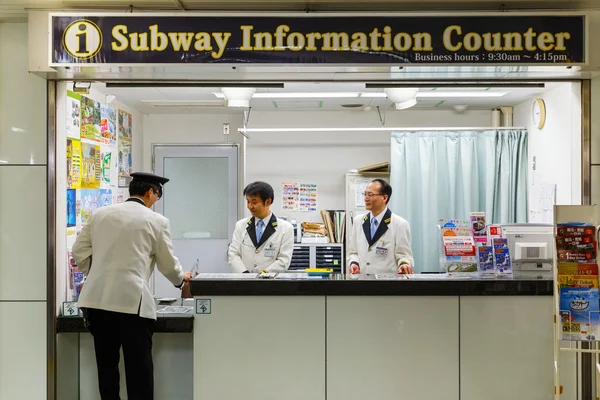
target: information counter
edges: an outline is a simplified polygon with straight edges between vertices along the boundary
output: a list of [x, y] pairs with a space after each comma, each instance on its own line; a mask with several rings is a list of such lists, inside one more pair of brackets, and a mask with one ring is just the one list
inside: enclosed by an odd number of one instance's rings
[[[191, 281], [191, 291], [195, 300], [193, 376], [195, 400], [231, 399], [258, 400], [362, 400], [370, 398], [380, 400], [414, 399], [423, 400], [539, 400], [553, 398], [553, 314], [552, 279], [520, 276], [500, 279], [459, 278], [441, 275], [381, 276], [366, 276], [356, 279], [341, 275], [318, 279], [296, 274], [283, 274], [271, 279], [261, 279], [249, 274], [199, 276]], [[562, 354], [563, 399], [576, 399], [575, 355]]]
[[[191, 400], [193, 391], [193, 338], [192, 334], [194, 317], [193, 301], [178, 299], [170, 304], [157, 304], [157, 310], [163, 310], [167, 307], [189, 307], [193, 309], [185, 313], [158, 313], [153, 340], [153, 353], [155, 384], [155, 400]], [[85, 326], [81, 317], [58, 317], [57, 326], [57, 398], [61, 400], [100, 400], [93, 339]], [[121, 383], [121, 398], [126, 400], [125, 370], [121, 353], [120, 367]]]

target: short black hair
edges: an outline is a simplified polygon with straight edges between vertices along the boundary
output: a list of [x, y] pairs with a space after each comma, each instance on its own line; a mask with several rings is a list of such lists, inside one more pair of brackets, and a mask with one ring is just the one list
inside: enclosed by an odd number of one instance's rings
[[271, 185], [265, 182], [258, 181], [248, 184], [244, 190], [243, 195], [246, 196], [253, 196], [258, 195], [263, 202], [266, 202], [267, 199], [271, 199], [272, 204], [274, 200], [274, 191]]
[[159, 194], [159, 198], [162, 197], [162, 189], [158, 183], [156, 184], [152, 183], [142, 180], [137, 179], [133, 179], [129, 185], [129, 196], [145, 196], [148, 190], [152, 189]]
[[386, 202], [386, 206], [388, 204], [390, 199], [391, 199], [392, 193], [392, 188], [390, 184], [384, 180], [379, 178], [377, 179], [372, 180], [372, 183], [380, 183], [381, 186], [380, 190], [381, 194], [389, 196], [388, 197]]

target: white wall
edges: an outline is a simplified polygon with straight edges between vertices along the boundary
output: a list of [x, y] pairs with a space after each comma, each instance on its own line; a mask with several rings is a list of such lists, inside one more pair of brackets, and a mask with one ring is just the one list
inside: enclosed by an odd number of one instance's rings
[[46, 399], [47, 356], [46, 351], [46, 305], [47, 206], [46, 177], [47, 166], [46, 151], [46, 81], [36, 76], [28, 74], [28, 28], [26, 23], [0, 23], [0, 161], [0, 246], [0, 399]]
[[[557, 184], [556, 203], [565, 205], [576, 204], [581, 204], [582, 177], [581, 154], [581, 84], [577, 82], [566, 82], [560, 84], [554, 89], [545, 93], [540, 97], [544, 100], [546, 108], [546, 123], [542, 129], [538, 129], [533, 123], [531, 115], [534, 98], [516, 106], [514, 110], [514, 126], [527, 126], [529, 134], [528, 164], [529, 168], [528, 178], [530, 185], [530, 218], [537, 209], [532, 188], [532, 184]], [[533, 160], [535, 156], [535, 167], [533, 171]]]
[[[311, 221], [322, 222], [319, 212], [282, 212], [282, 183], [287, 181], [308, 182], [316, 182], [318, 186], [318, 198], [317, 209], [345, 209], [345, 174], [350, 170], [390, 160], [391, 132], [373, 131], [370, 132], [316, 132], [294, 133], [284, 132], [262, 133], [250, 133], [247, 148], [247, 182], [262, 180], [269, 182], [275, 189], [275, 201], [272, 209], [275, 214], [299, 221]], [[252, 111], [249, 121], [249, 128], [314, 127], [382, 127], [376, 111], [367, 112], [359, 111], [321, 111], [317, 112], [301, 111], [274, 111], [260, 112]], [[491, 111], [483, 110], [472, 110], [461, 114], [448, 110], [417, 110], [395, 111], [389, 110], [386, 116], [386, 127], [482, 127], [491, 126]]]

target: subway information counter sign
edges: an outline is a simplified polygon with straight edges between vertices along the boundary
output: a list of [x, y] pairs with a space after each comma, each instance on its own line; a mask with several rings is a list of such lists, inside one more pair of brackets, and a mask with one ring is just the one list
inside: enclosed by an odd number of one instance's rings
[[430, 16], [368, 17], [354, 16], [270, 17], [184, 16], [164, 16], [148, 14], [138, 14], [91, 16], [71, 16], [51, 14], [52, 30], [50, 63], [54, 66], [77, 64], [302, 64], [524, 64], [569, 65], [585, 63], [585, 16], [450, 16], [440, 17]]

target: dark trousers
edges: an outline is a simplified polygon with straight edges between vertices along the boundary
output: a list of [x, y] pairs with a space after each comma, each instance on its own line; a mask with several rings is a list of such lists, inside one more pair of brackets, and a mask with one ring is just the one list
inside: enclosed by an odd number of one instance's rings
[[152, 338], [155, 320], [143, 318], [138, 315], [119, 313], [96, 309], [87, 309], [88, 328], [93, 336], [98, 373], [100, 395], [102, 400], [120, 400], [120, 378], [118, 365], [120, 357], [120, 348], [123, 348], [128, 400], [154, 400], [153, 362], [152, 357]]

